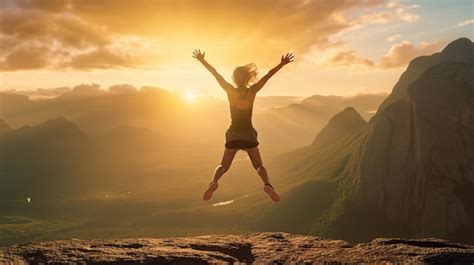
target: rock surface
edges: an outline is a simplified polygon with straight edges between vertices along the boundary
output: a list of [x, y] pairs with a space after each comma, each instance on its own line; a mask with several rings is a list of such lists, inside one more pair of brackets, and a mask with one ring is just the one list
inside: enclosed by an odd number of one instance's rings
[[474, 246], [466, 245], [435, 239], [376, 239], [369, 243], [353, 245], [341, 240], [332, 240], [312, 236], [296, 235], [285, 233], [257, 233], [246, 235], [215, 235], [188, 237], [154, 239], [150, 238], [134, 239], [110, 239], [80, 240], [76, 239], [33, 243], [12, 246], [7, 248], [0, 248], [0, 262], [23, 263], [151, 263], [162, 264], [203, 264], [227, 262], [285, 263], [298, 262], [345, 263], [412, 263], [417, 262], [435, 264], [472, 264], [474, 260]]

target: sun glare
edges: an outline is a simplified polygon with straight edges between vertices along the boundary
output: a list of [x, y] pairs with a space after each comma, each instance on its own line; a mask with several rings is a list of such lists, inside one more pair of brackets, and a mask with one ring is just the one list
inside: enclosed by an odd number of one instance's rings
[[190, 91], [188, 91], [184, 94], [184, 98], [187, 102], [191, 102], [190, 103], [195, 101], [196, 99], [196, 94]]

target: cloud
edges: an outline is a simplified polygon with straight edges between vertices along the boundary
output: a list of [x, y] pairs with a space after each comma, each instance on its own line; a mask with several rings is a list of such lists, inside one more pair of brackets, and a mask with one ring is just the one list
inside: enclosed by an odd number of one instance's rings
[[54, 98], [61, 95], [72, 91], [70, 87], [59, 87], [57, 88], [40, 88], [32, 90], [9, 90], [5, 91], [6, 93], [13, 94], [23, 95], [28, 96], [28, 98], [33, 100], [46, 99]]
[[13, 37], [9, 36], [4, 36], [0, 35], [0, 54], [3, 54], [13, 48], [20, 45], [21, 43], [21, 41]]
[[419, 19], [418, 15], [411, 12], [412, 10], [421, 8], [421, 6], [419, 5], [412, 5], [402, 4], [397, 1], [392, 1], [387, 4], [387, 7], [393, 10], [394, 10], [396, 16], [401, 20], [409, 22], [415, 22]]
[[472, 19], [468, 20], [462, 21], [457, 24], [457, 27], [462, 27], [467, 25], [474, 24], [474, 19]]
[[[134, 67], [136, 54], [145, 48], [137, 44], [137, 42], [147, 43], [139, 38], [131, 38], [127, 36], [115, 36], [102, 27], [92, 24], [75, 15], [68, 13], [49, 13], [42, 10], [34, 9], [23, 10], [19, 9], [8, 9], [0, 11], [0, 70], [5, 71], [30, 70], [47, 68], [52, 69], [81, 69], [85, 70], [101, 68]], [[33, 1], [37, 4], [42, 1]]]
[[0, 33], [4, 35], [17, 38], [23, 41], [35, 41], [46, 44], [51, 45], [55, 42], [67, 47], [80, 48], [91, 45], [104, 45], [112, 42], [104, 28], [86, 22], [78, 16], [68, 13], [47, 13], [40, 10], [32, 9], [6, 9], [0, 11]]
[[379, 61], [373, 61], [367, 58], [360, 56], [356, 51], [348, 49], [340, 49], [328, 57], [320, 64], [327, 67], [345, 67], [355, 71], [365, 70], [388, 69], [401, 67], [405, 67], [411, 60], [419, 56], [428, 55], [438, 52], [447, 44], [447, 40], [441, 39], [431, 42], [423, 42], [418, 45], [405, 41], [393, 45], [386, 54], [381, 57]]
[[[298, 1], [294, 0], [243, 0], [239, 1], [227, 0], [175, 0], [134, 0], [133, 4], [125, 0], [97, 0], [93, 1], [71, 0], [17, 0], [0, 11], [0, 38], [9, 38], [10, 43], [0, 46], [4, 55], [0, 57], [0, 62], [20, 47], [43, 47], [48, 57], [48, 61], [37, 64], [37, 68], [86, 70], [108, 68], [156, 66], [166, 64], [181, 64], [190, 61], [190, 52], [195, 48], [208, 49], [208, 58], [218, 66], [226, 66], [253, 61], [263, 67], [270, 66], [277, 62], [280, 54], [289, 51], [302, 56], [313, 49], [323, 50], [336, 47], [342, 41], [335, 41], [332, 37], [346, 30], [362, 27], [369, 24], [385, 24], [395, 20], [414, 21], [419, 17], [412, 12], [419, 6], [401, 4], [397, 2], [387, 3], [383, 0], [339, 0], [335, 1], [315, 0]], [[25, 68], [4, 67], [2, 71], [11, 70], [21, 70]]]
[[386, 39], [388, 42], [392, 42], [400, 38], [402, 36], [399, 34], [393, 34], [395, 35], [391, 35], [386, 38]]
[[312, 48], [324, 49], [333, 45], [332, 36], [352, 26], [345, 18], [353, 11], [383, 5], [383, 0], [356, 1], [352, 0], [324, 1], [320, 0], [299, 1], [289, 0], [232, 1], [228, 0], [180, 0], [174, 1], [158, 0], [154, 1], [136, 0], [132, 6], [129, 1], [115, 0], [104, 0], [97, 4], [86, 1], [72, 1], [74, 13], [94, 23], [107, 25], [108, 29], [119, 34], [137, 35], [154, 39], [157, 48], [156, 61], [171, 63], [179, 63], [189, 60], [189, 53], [195, 48], [207, 49], [210, 60], [218, 65], [230, 65], [252, 61], [261, 64], [269, 65], [275, 63], [281, 53], [291, 50], [297, 54], [303, 54]]
[[75, 88], [68, 87], [46, 88], [40, 88], [28, 90], [17, 90], [13, 89], [4, 91], [4, 92], [9, 94], [24, 95], [33, 100], [38, 100], [49, 99], [57, 97], [65, 94], [69, 97], [76, 96], [84, 96], [105, 95], [106, 93], [121, 94], [138, 92], [138, 89], [132, 85], [128, 84], [119, 84], [111, 86], [108, 90], [102, 90], [98, 84], [83, 84], [73, 87]]
[[[369, 8], [383, 4], [382, 0], [357, 1], [353, 0], [328, 1], [316, 0], [301, 1], [285, 0], [238, 1], [222, 0], [204, 0], [200, 1], [186, 0], [169, 1], [165, 0], [137, 0], [131, 5], [130, 1], [116, 0], [81, 1], [77, 0], [45, 0], [39, 1], [17, 0], [14, 8], [4, 8], [0, 14], [1, 34], [19, 39], [22, 43], [29, 42], [39, 43], [55, 53], [61, 50], [61, 57], [50, 59], [51, 67], [55, 69], [67, 66], [76, 69], [89, 69], [139, 66], [132, 63], [134, 56], [148, 57], [148, 61], [141, 61], [140, 64], [178, 63], [189, 59], [189, 54], [196, 46], [212, 50], [216, 63], [228, 64], [257, 57], [259, 62], [275, 62], [280, 53], [291, 50], [301, 55], [314, 46], [323, 49], [332, 45], [330, 37], [352, 26], [343, 19], [349, 12], [363, 8]], [[129, 52], [110, 48], [116, 45], [116, 40], [128, 36], [143, 40], [148, 39], [151, 44], [139, 51], [130, 45], [124, 48]]]
[[438, 40], [431, 42], [423, 42], [418, 45], [412, 44], [411, 42], [405, 41], [401, 43], [393, 45], [385, 56], [382, 57], [378, 64], [378, 67], [386, 69], [389, 68], [403, 67], [407, 65], [411, 60], [419, 56], [425, 55], [429, 55], [439, 51], [446, 46], [447, 42], [446, 40]]
[[136, 92], [138, 91], [136, 87], [132, 85], [128, 84], [122, 84], [118, 85], [114, 85], [110, 87], [109, 88], [108, 90], [113, 93], [131, 93]]
[[333, 67], [344, 66], [348, 66], [353, 69], [363, 69], [370, 68], [374, 67], [375, 63], [370, 60], [365, 58], [360, 57], [355, 51], [351, 50], [344, 50], [338, 52], [334, 54], [324, 61], [323, 65]]
[[402, 4], [397, 1], [392, 1], [387, 4], [385, 9], [377, 9], [373, 12], [369, 12], [350, 19], [352, 28], [357, 29], [369, 24], [385, 24], [396, 21], [402, 21], [411, 23], [416, 22], [420, 17], [412, 11], [419, 8], [422, 6], [416, 5], [410, 5]]
[[49, 50], [47, 47], [39, 46], [41, 47], [32, 47], [23, 46], [16, 48], [12, 51], [5, 57], [3, 61], [0, 61], [0, 70], [4, 71], [19, 70], [29, 70], [38, 69], [46, 67], [49, 63], [49, 56], [48, 58]]
[[134, 61], [132, 57], [126, 54], [123, 54], [119, 52], [115, 52], [104, 48], [99, 48], [90, 52], [82, 54], [77, 55], [71, 58], [71, 60], [59, 66], [59, 68], [66, 68], [87, 70], [88, 69], [96, 69], [100, 68], [104, 69], [124, 67], [130, 67], [134, 65]]
[[15, 0], [15, 4], [19, 7], [35, 9], [39, 9], [45, 11], [54, 12], [58, 12], [70, 10], [72, 6], [71, 5], [71, 1], [69, 0]]
[[356, 20], [354, 20], [352, 24], [355, 26], [359, 27], [368, 24], [385, 24], [392, 21], [395, 17], [393, 13], [386, 11], [381, 12], [368, 14], [361, 16]]
[[95, 83], [91, 83], [93, 84], [84, 84], [78, 85], [73, 87], [71, 91], [66, 93], [62, 94], [62, 97], [67, 98], [89, 97], [96, 96], [104, 95], [109, 92], [106, 90], [101, 89], [100, 85]]

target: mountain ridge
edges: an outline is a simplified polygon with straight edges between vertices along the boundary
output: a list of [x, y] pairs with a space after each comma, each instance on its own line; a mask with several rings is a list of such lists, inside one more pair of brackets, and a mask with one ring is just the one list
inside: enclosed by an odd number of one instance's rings
[[0, 119], [0, 135], [8, 132], [12, 130], [11, 126], [2, 119]]

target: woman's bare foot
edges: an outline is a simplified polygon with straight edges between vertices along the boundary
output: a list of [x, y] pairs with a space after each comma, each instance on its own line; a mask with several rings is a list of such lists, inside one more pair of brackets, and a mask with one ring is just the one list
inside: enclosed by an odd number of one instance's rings
[[212, 181], [209, 185], [209, 186], [205, 193], [204, 192], [203, 198], [205, 201], [209, 200], [212, 196], [213, 192], [218, 188], [218, 184], [217, 181]]
[[274, 202], [278, 202], [280, 199], [279, 195], [276, 192], [272, 186], [268, 183], [264, 185], [264, 190], [270, 197]]

